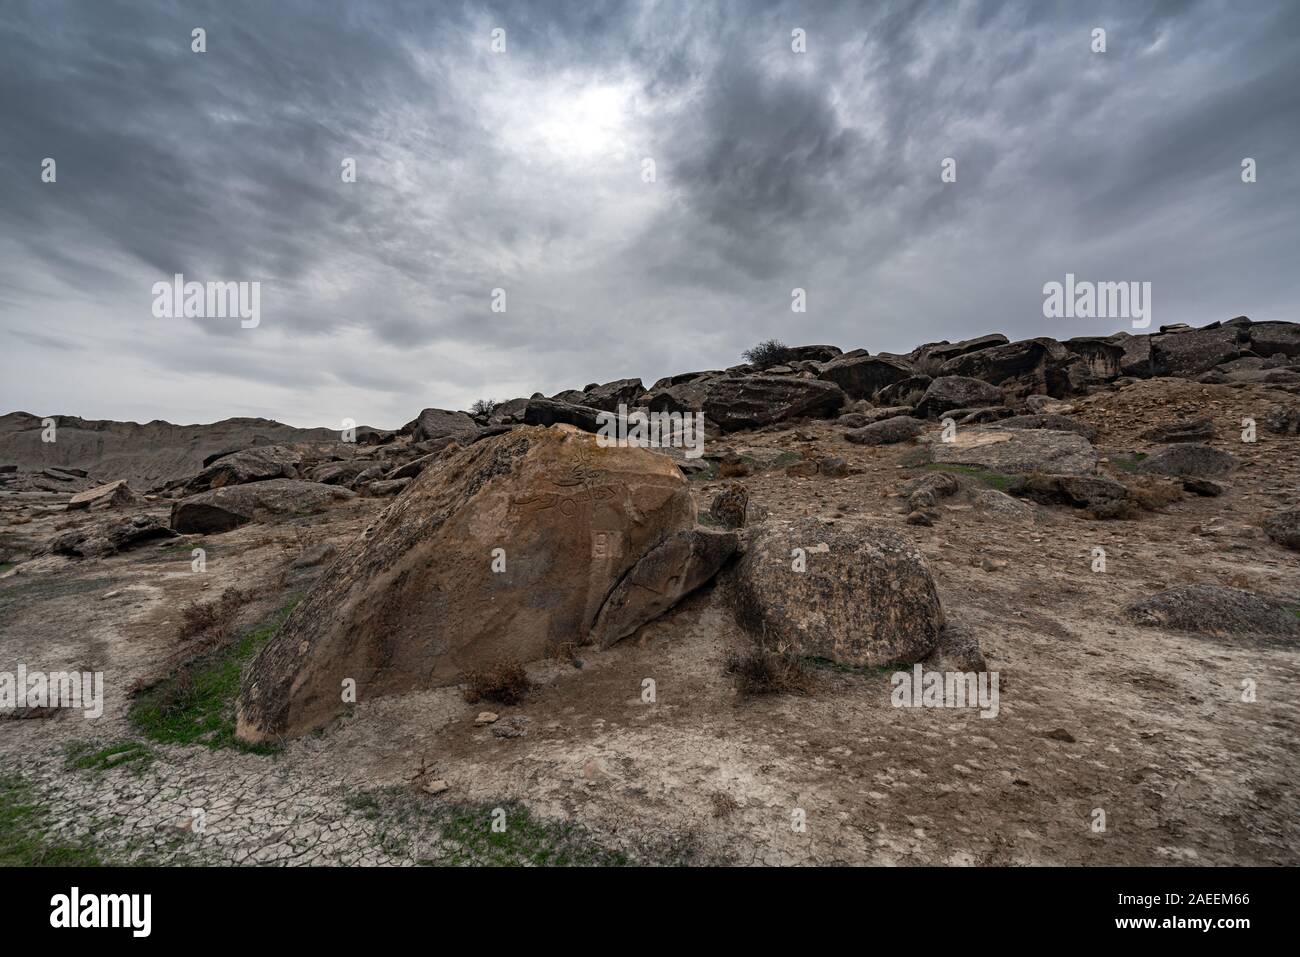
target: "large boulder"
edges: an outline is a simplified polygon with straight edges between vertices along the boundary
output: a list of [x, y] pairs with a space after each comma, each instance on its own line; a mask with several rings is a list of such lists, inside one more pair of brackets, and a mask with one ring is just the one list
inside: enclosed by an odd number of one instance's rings
[[449, 440], [464, 444], [477, 432], [478, 426], [471, 416], [463, 412], [429, 408], [422, 410], [414, 421], [408, 424], [413, 444], [438, 440]]
[[1247, 633], [1284, 637], [1300, 637], [1300, 618], [1278, 602], [1237, 588], [1212, 585], [1186, 584], [1170, 587], [1153, 596], [1130, 604], [1124, 610], [1125, 616], [1135, 624], [1233, 638]]
[[932, 576], [918, 548], [890, 528], [858, 519], [807, 518], [792, 522], [769, 523], [757, 528], [729, 580], [729, 596], [739, 623], [769, 645], [800, 655], [823, 658], [848, 665], [874, 667], [919, 661], [935, 647], [945, 620]]
[[280, 479], [295, 479], [299, 477], [299, 469], [302, 464], [302, 454], [292, 448], [283, 446], [260, 446], [231, 453], [215, 460], [186, 483], [185, 490], [191, 493], [231, 486]]
[[1238, 460], [1234, 455], [1205, 445], [1193, 443], [1169, 445], [1146, 457], [1138, 466], [1139, 471], [1177, 477], [1200, 476], [1215, 476], [1227, 474], [1237, 466]]
[[1247, 328], [1235, 325], [1221, 325], [1216, 327], [1154, 335], [1150, 337], [1152, 374], [1156, 376], [1190, 377], [1206, 372], [1221, 363], [1235, 358], [1240, 355], [1248, 334]]
[[[669, 457], [639, 447], [600, 446], [595, 436], [562, 425], [552, 428], [522, 427], [459, 450], [442, 468], [424, 471], [362, 537], [344, 550], [246, 671], [239, 700], [238, 735], [249, 741], [296, 735], [320, 726], [342, 710], [341, 682], [354, 679], [359, 699], [454, 683], [462, 673], [507, 656], [524, 661], [543, 657], [554, 645], [588, 640], [608, 596], [643, 558], [674, 535], [694, 528], [695, 510], [687, 482]], [[611, 612], [603, 637], [623, 629], [630, 619]], [[670, 574], [646, 574], [639, 581], [657, 580], [667, 590]], [[692, 565], [681, 571], [681, 583], [693, 580]], [[638, 607], [653, 608], [655, 603], [637, 598]]]
[[830, 417], [846, 403], [843, 391], [833, 383], [785, 376], [753, 375], [749, 376], [729, 376], [695, 381], [667, 388], [653, 395], [649, 402], [650, 410], [685, 413], [702, 411], [707, 419], [726, 431], [754, 428], [797, 417]]
[[315, 514], [324, 511], [335, 500], [353, 498], [355, 494], [341, 487], [288, 479], [272, 479], [241, 485], [223, 486], [183, 498], [173, 504], [170, 521], [172, 529], [181, 533], [215, 534], [228, 531], [252, 522], [270, 522], [285, 516]]
[[924, 417], [934, 417], [951, 410], [1001, 404], [1003, 400], [1002, 389], [980, 379], [953, 375], [946, 375], [935, 379], [929, 384], [916, 407], [917, 415]]
[[959, 430], [951, 443], [936, 437], [927, 438], [930, 461], [937, 464], [957, 465], [1005, 474], [1022, 474], [1041, 472], [1057, 475], [1089, 475], [1095, 473], [1098, 461], [1098, 454], [1089, 441], [1077, 433], [1042, 429], [1004, 429], [990, 427]]
[[67, 504], [67, 510], [94, 509], [104, 509], [121, 507], [137, 503], [137, 499], [124, 478], [77, 493], [71, 496]]
[[1108, 382], [1120, 376], [1127, 351], [1126, 347], [1107, 338], [1090, 336], [1073, 338], [1060, 343], [1067, 351], [1078, 357], [1080, 361], [1070, 366], [1071, 387], [1076, 391], [1082, 391], [1090, 384]]
[[902, 359], [879, 356], [857, 356], [849, 355], [839, 357], [823, 365], [818, 378], [836, 384], [850, 399], [869, 399], [880, 389], [913, 375], [915, 371], [911, 365]]

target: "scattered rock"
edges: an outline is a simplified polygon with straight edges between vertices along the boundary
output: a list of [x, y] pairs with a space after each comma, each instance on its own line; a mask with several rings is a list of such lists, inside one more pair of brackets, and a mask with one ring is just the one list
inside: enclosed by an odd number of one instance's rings
[[1240, 589], [1223, 586], [1190, 584], [1173, 586], [1156, 595], [1131, 604], [1124, 609], [1125, 616], [1135, 624], [1226, 637], [1234, 637], [1243, 633], [1289, 637], [1300, 636], [1300, 618], [1278, 602]]
[[1160, 425], [1141, 433], [1141, 438], [1146, 441], [1159, 444], [1169, 444], [1185, 442], [1204, 442], [1214, 438], [1215, 432], [1211, 419], [1199, 419], [1191, 421], [1184, 421]]
[[1234, 455], [1204, 445], [1187, 443], [1169, 446], [1147, 456], [1138, 466], [1138, 471], [1178, 477], [1199, 476], [1217, 476], [1227, 474], [1237, 467], [1239, 461]]
[[773, 645], [795, 653], [858, 666], [878, 666], [919, 661], [935, 647], [944, 618], [932, 576], [917, 548], [893, 530], [855, 518], [838, 520], [808, 518], [793, 522], [770, 523], [757, 529], [729, 579], [729, 595], [740, 625]]
[[116, 481], [72, 495], [67, 504], [67, 510], [116, 508], [136, 504], [138, 500], [124, 478]]
[[1269, 538], [1278, 544], [1291, 549], [1300, 550], [1300, 508], [1293, 508], [1273, 513], [1264, 520], [1263, 527]]
[[924, 429], [925, 423], [921, 420], [906, 416], [899, 416], [878, 421], [866, 426], [844, 433], [845, 440], [858, 444], [870, 446], [899, 443], [914, 437]]
[[151, 516], [137, 516], [133, 518], [102, 522], [89, 527], [72, 530], [55, 537], [47, 547], [52, 553], [83, 558], [100, 557], [130, 549], [149, 541], [177, 537], [177, 533]]
[[185, 490], [192, 493], [232, 486], [281, 479], [298, 479], [303, 456], [294, 449], [281, 446], [259, 446], [230, 454], [217, 459], [186, 483]]

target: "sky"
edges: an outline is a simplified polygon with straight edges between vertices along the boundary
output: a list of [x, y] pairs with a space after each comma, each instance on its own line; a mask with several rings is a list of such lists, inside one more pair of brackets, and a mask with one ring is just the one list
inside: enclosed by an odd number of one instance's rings
[[[1153, 324], [1300, 318], [1300, 2], [853, 2], [439, 3], [429, 2], [0, 0], [0, 411], [189, 423], [256, 415], [300, 426], [400, 426], [426, 407], [466, 408], [473, 402], [737, 364], [743, 350], [766, 338], [893, 352], [995, 332], [1064, 339], [1131, 328], [1125, 319], [1045, 318], [1043, 284], [1078, 279], [1151, 282]], [[233, 316], [157, 316], [155, 283], [259, 283], [257, 326]], [[1255, 182], [1242, 182], [1243, 159], [1254, 159]], [[793, 289], [803, 289], [807, 311], [792, 311]]]

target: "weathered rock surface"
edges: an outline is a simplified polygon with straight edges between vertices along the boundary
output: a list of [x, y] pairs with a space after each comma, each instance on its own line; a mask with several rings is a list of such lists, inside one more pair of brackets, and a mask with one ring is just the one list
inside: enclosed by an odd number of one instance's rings
[[1001, 429], [993, 427], [959, 430], [954, 441], [945, 443], [938, 438], [927, 438], [930, 458], [933, 463], [969, 466], [996, 472], [1012, 474], [1043, 472], [1060, 475], [1086, 475], [1096, 472], [1098, 456], [1091, 443], [1078, 433], [1039, 429]]
[[1188, 443], [1168, 446], [1146, 457], [1138, 466], [1139, 471], [1179, 477], [1190, 476], [1216, 476], [1230, 473], [1238, 464], [1238, 459], [1230, 453], [1224, 452], [1205, 445]]
[[1141, 438], [1145, 441], [1161, 444], [1171, 444], [1185, 442], [1204, 442], [1214, 438], [1215, 430], [1211, 419], [1202, 418], [1194, 420], [1185, 420], [1157, 425], [1141, 434]]
[[617, 584], [608, 596], [592, 628], [591, 641], [600, 647], [608, 647], [669, 610], [683, 598], [710, 581], [737, 549], [738, 537], [735, 532], [715, 532], [697, 528], [678, 532], [648, 551]]
[[[858, 519], [835, 520], [808, 518], [793, 522], [770, 523], [757, 529], [729, 579], [730, 598], [739, 623], [769, 645], [858, 667], [918, 662], [934, 648], [945, 619], [930, 571], [916, 547], [891, 529]], [[795, 549], [800, 549], [807, 568], [795, 571]]]
[[1124, 609], [1125, 616], [1136, 624], [1232, 638], [1246, 633], [1282, 637], [1300, 637], [1300, 618], [1278, 602], [1237, 588], [1212, 585], [1188, 584], [1172, 586], [1155, 595], [1131, 604]]
[[1018, 479], [1010, 485], [1009, 490], [1013, 495], [1023, 496], [1041, 504], [1062, 504], [1091, 510], [1100, 517], [1120, 517], [1127, 513], [1131, 495], [1129, 489], [1121, 483], [1105, 477], [1092, 475], [1066, 475], [1032, 474]]
[[324, 723], [343, 709], [338, 688], [345, 677], [355, 680], [359, 699], [452, 683], [464, 671], [506, 656], [526, 660], [542, 657], [553, 644], [586, 640], [609, 593], [648, 552], [679, 532], [694, 528], [695, 510], [685, 480], [669, 457], [636, 447], [600, 447], [593, 436], [562, 426], [554, 428], [521, 428], [462, 449], [442, 468], [422, 473], [363, 537], [344, 550], [245, 673], [239, 705], [238, 734], [247, 741], [300, 734]]
[[171, 526], [176, 532], [208, 534], [222, 533], [251, 522], [269, 522], [288, 515], [320, 513], [334, 501], [353, 497], [354, 493], [340, 487], [289, 479], [271, 479], [247, 484], [224, 486], [189, 496], [172, 505]]

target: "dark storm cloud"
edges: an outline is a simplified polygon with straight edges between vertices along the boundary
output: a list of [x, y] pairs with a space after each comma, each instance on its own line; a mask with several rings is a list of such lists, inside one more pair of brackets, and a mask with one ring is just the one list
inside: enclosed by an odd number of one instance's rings
[[[492, 4], [175, 2], [7, 2], [0, 34], [0, 317], [4, 335], [0, 407], [95, 416], [208, 420], [250, 411], [313, 426], [343, 414], [378, 425], [400, 425], [422, 406], [556, 390], [605, 379], [725, 366], [764, 336], [902, 351], [922, 341], [1001, 331], [1013, 336], [1110, 333], [1116, 326], [1050, 324], [1041, 317], [1041, 285], [1066, 273], [1155, 282], [1155, 322], [1294, 317], [1300, 66], [1300, 7], [1290, 2], [1046, 3], [498, 3]], [[151, 284], [181, 271], [188, 279], [262, 282], [262, 323], [251, 331], [230, 320], [157, 320], [149, 314]], [[1259, 183], [1242, 185], [1238, 165], [1246, 155], [1259, 160]], [[809, 313], [791, 314], [790, 289], [807, 289]], [[1107, 29], [1107, 54], [1089, 51], [1091, 28]], [[939, 182], [942, 158], [957, 159], [958, 183]], [[40, 161], [57, 158], [58, 183], [40, 182]], [[190, 52], [190, 30], [206, 28], [208, 53]], [[492, 28], [506, 29], [507, 53], [489, 51]], [[340, 181], [342, 158], [356, 158], [357, 183]], [[791, 29], [807, 30], [807, 53], [790, 51]], [[508, 311], [490, 311], [493, 289], [508, 291]], [[655, 160], [656, 182], [641, 181], [643, 159]]]

